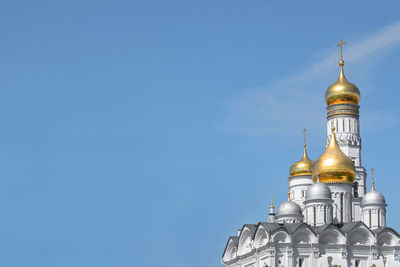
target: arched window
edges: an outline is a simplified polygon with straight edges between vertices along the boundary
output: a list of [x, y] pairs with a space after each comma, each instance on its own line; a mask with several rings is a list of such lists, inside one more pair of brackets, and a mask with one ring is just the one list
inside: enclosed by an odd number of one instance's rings
[[329, 256], [328, 258], [327, 256], [328, 266], [331, 266], [333, 259], [333, 257]]

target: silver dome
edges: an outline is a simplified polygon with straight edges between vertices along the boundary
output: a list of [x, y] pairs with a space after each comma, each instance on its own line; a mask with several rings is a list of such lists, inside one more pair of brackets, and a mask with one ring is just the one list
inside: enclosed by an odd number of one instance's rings
[[331, 191], [327, 185], [324, 183], [318, 182], [316, 183], [315, 183], [310, 186], [309, 187], [306, 192], [306, 200], [321, 199], [331, 199]]
[[384, 196], [380, 192], [373, 190], [372, 190], [365, 195], [362, 200], [361, 203], [362, 206], [367, 205], [375, 204], [380, 205], [386, 205]]
[[286, 201], [280, 205], [277, 211], [277, 217], [287, 216], [296, 215], [294, 216], [302, 215], [302, 213], [301, 209], [299, 205], [292, 201]]

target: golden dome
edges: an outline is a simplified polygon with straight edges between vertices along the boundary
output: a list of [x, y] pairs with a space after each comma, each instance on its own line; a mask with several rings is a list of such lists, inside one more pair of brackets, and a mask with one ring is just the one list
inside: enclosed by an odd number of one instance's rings
[[330, 105], [344, 103], [349, 103], [358, 104], [360, 99], [360, 94], [359, 90], [357, 86], [347, 80], [344, 74], [343, 69], [344, 61], [340, 60], [339, 64], [340, 68], [340, 74], [338, 80], [328, 88], [325, 94], [325, 99], [328, 106]]
[[335, 130], [334, 126], [332, 129], [332, 133], [329, 144], [324, 152], [318, 159], [314, 164], [312, 171], [312, 176], [315, 183], [318, 179], [318, 175], [321, 182], [328, 183], [353, 183], [355, 176], [355, 169], [352, 161], [342, 152], [337, 143], [336, 139]]
[[312, 169], [314, 162], [311, 160], [309, 158], [306, 151], [306, 144], [304, 144], [303, 155], [301, 160], [295, 163], [290, 167], [290, 172], [289, 170], [290, 176], [307, 175], [311, 175], [312, 173]]

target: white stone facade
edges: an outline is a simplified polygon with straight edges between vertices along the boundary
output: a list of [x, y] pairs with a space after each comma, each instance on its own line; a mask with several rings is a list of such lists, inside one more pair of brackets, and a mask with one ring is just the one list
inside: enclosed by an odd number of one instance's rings
[[379, 267], [400, 266], [398, 253], [399, 245], [399, 236], [393, 229], [386, 228], [374, 232], [361, 222], [347, 223], [340, 227], [334, 224], [317, 227], [312, 227], [305, 223], [280, 225], [276, 223], [259, 223], [255, 225], [244, 225], [239, 236], [230, 237], [225, 249], [222, 260], [226, 266], [237, 267], [297, 267], [314, 266], [323, 267], [336, 265], [343, 267], [352, 266], [367, 267], [374, 266]]

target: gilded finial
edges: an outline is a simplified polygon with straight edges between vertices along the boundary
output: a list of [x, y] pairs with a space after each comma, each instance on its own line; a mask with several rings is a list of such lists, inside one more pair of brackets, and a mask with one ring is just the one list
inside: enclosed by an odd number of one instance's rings
[[344, 44], [345, 46], [346, 42], [345, 42], [341, 40], [340, 39], [339, 45], [338, 43], [337, 47], [340, 47], [340, 60], [339, 64], [344, 64], [343, 57], [343, 55], [342, 48]]
[[371, 191], [375, 191], [374, 175], [374, 168], [371, 168], [371, 175], [372, 173], [371, 178]]
[[305, 148], [306, 146], [306, 130], [304, 127], [303, 132], [304, 140], [304, 144], [303, 144]]
[[274, 208], [273, 203], [273, 194], [271, 198], [271, 203], [270, 208], [274, 209], [272, 208]]

